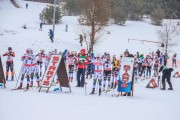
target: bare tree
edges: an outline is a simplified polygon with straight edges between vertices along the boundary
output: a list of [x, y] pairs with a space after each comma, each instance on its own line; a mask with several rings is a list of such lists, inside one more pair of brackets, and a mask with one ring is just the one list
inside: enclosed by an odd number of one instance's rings
[[94, 48], [94, 45], [98, 43], [98, 42], [102, 36], [103, 30], [107, 24], [109, 20], [110, 13], [109, 4], [108, 0], [81, 0], [81, 8], [82, 12], [78, 20], [81, 25], [81, 30], [86, 38], [85, 40], [87, 45], [88, 53], [93, 52]]
[[170, 47], [178, 45], [178, 40], [180, 36], [179, 36], [180, 34], [178, 26], [173, 22], [171, 21], [173, 20], [169, 20], [169, 21], [163, 23], [163, 24], [160, 29], [160, 30], [157, 31], [159, 38], [162, 43], [164, 43], [165, 47], [165, 52], [168, 53]]

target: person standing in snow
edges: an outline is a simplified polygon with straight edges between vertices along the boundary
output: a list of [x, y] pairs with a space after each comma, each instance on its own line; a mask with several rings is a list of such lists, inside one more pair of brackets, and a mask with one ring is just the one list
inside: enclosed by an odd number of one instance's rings
[[94, 66], [92, 60], [94, 60], [90, 57], [92, 56], [89, 56], [89, 60], [87, 62], [86, 77], [87, 80], [89, 75], [91, 80], [92, 77], [93, 71], [94, 70]]
[[94, 67], [94, 73], [93, 80], [94, 78], [93, 83], [93, 88], [91, 94], [94, 94], [97, 80], [99, 84], [99, 97], [101, 94], [102, 81], [103, 75], [103, 62], [100, 58], [100, 55], [99, 55], [97, 56], [95, 61], [93, 61]]
[[40, 68], [40, 78], [42, 75], [42, 67], [43, 61], [45, 57], [44, 50], [42, 49], [39, 51], [41, 52], [36, 55], [37, 59], [37, 63]]
[[37, 62], [36, 55], [33, 54], [33, 50], [31, 49], [30, 53], [31, 52], [32, 61], [31, 74], [31, 78], [30, 87], [33, 87], [34, 76], [36, 76], [36, 80], [38, 87], [40, 86], [39, 77], [39, 70]]
[[78, 63], [77, 68], [78, 68], [77, 75], [77, 86], [75, 87], [84, 87], [85, 81], [85, 74], [86, 66], [88, 58], [86, 55], [86, 51], [87, 50], [83, 49], [81, 50], [81, 54], [78, 59]]
[[54, 38], [54, 34], [52, 30], [52, 29], [49, 29], [49, 37], [51, 41], [52, 43]]
[[160, 56], [160, 52], [161, 53], [159, 49], [157, 49], [156, 53], [159, 59]]
[[169, 58], [167, 54], [168, 53], [165, 53], [164, 58], [164, 66], [168, 65], [167, 64], [167, 61]]
[[42, 31], [42, 27], [43, 23], [41, 20], [40, 27], [39, 31]]
[[129, 52], [127, 48], [124, 53], [124, 57], [128, 57], [129, 56]]
[[26, 3], [26, 9], [28, 9], [28, 3]]
[[171, 72], [174, 70], [172, 68], [168, 68], [165, 66], [161, 66], [159, 70], [159, 72], [162, 72], [162, 84], [163, 88], [161, 88], [161, 90], [165, 90], [166, 89], [166, 85], [165, 80], [167, 80], [167, 84], [168, 83], [170, 88], [167, 89], [169, 90], [173, 90], [171, 80], [170, 82], [171, 76]]
[[107, 57], [105, 53], [105, 57], [103, 61], [104, 63], [103, 64], [104, 72], [103, 70], [104, 73], [103, 78], [104, 76], [103, 80], [104, 78], [103, 85], [103, 91], [105, 91], [106, 85], [106, 80], [108, 80], [108, 84], [107, 91], [110, 91], [111, 82], [111, 78], [112, 66], [109, 54]]
[[80, 41], [79, 41], [81, 45], [82, 46], [83, 39], [83, 35], [80, 34], [80, 39], [79, 37]]
[[23, 62], [23, 65], [21, 70], [22, 76], [21, 74], [21, 79], [20, 86], [16, 89], [22, 89], [24, 79], [25, 75], [27, 79], [27, 85], [26, 89], [28, 90], [29, 89], [29, 85], [31, 73], [32, 65], [32, 59], [31, 50], [29, 47], [26, 51], [26, 55], [25, 53], [24, 56], [21, 57]]
[[68, 67], [67, 67], [69, 72], [68, 77], [69, 77], [69, 81], [72, 82], [73, 82], [73, 78], [74, 74], [72, 73], [74, 73], [75, 61], [74, 54], [70, 54], [66, 60], [66, 63]]
[[45, 66], [45, 70], [47, 70], [49, 64], [52, 54], [52, 52], [49, 52], [49, 53], [45, 55], [44, 62]]
[[176, 62], [176, 58], [177, 54], [175, 53], [172, 58], [172, 67], [176, 66], [175, 67], [177, 68]]
[[118, 59], [117, 60], [116, 55], [113, 55], [112, 66], [112, 76], [111, 89], [115, 89], [117, 84], [118, 77], [119, 71], [119, 65], [120, 67]]
[[149, 79], [150, 79], [151, 75], [151, 70], [153, 62], [150, 55], [148, 55], [147, 60], [147, 67], [146, 78]]
[[14, 72], [13, 68], [14, 66], [13, 57], [15, 57], [15, 53], [13, 52], [11, 47], [8, 47], [8, 52], [4, 53], [3, 56], [7, 56], [6, 67], [6, 80], [8, 80], [9, 68], [11, 72], [11, 78], [12, 76], [11, 80], [14, 80]]

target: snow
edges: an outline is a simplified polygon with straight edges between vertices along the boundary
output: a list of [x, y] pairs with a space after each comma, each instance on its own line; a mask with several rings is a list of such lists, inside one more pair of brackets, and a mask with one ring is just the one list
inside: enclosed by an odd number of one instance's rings
[[[72, 89], [72, 93], [57, 92], [53, 92], [53, 86], [48, 94], [43, 91], [39, 93], [37, 88], [33, 88], [26, 92], [20, 91], [11, 91], [12, 88], [15, 88], [16, 82], [7, 82], [7, 89], [0, 89], [0, 120], [11, 120], [15, 119], [22, 120], [31, 120], [35, 119], [46, 120], [55, 120], [59, 119], [72, 120], [94, 120], [99, 119], [108, 120], [112, 119], [133, 120], [150, 120], [154, 119], [173, 120], [179, 120], [180, 118], [179, 114], [180, 106], [179, 100], [180, 98], [180, 86], [179, 88], [180, 80], [177, 78], [173, 78], [172, 81], [174, 91], [162, 91], [158, 88], [154, 89], [147, 89], [145, 87], [149, 81], [147, 80], [135, 83], [134, 97], [111, 97], [111, 95], [117, 93], [116, 91], [108, 93], [103, 93], [99, 98], [98, 94], [86, 96], [84, 88], [76, 88], [76, 79], [71, 83]], [[86, 48], [85, 44], [81, 47], [76, 39], [79, 38], [77, 17], [64, 16], [61, 24], [55, 26], [55, 44], [51, 43], [48, 37], [48, 32], [52, 27], [52, 25], [43, 25], [43, 31], [39, 31], [39, 23], [40, 25], [39, 15], [40, 11], [48, 4], [44, 3], [30, 2], [18, 0], [22, 8], [18, 9], [11, 4], [9, 0], [0, 0], [0, 34], [3, 33], [0, 37], [0, 54], [7, 52], [7, 47], [12, 46], [13, 50], [16, 54], [15, 61], [15, 73], [18, 78], [21, 65], [20, 58], [24, 53], [27, 48], [32, 48], [36, 54], [41, 48], [45, 49], [46, 53], [51, 50], [57, 49], [62, 51], [65, 49], [80, 51], [82, 48]], [[153, 43], [146, 43], [142, 45], [138, 42], [132, 41], [128, 43], [128, 38], [135, 39], [158, 41], [158, 37], [156, 33], [157, 27], [152, 25], [147, 21], [142, 22], [132, 21], [127, 21], [125, 26], [119, 26], [112, 24], [107, 27], [104, 31], [110, 31], [111, 34], [105, 34], [98, 45], [95, 48], [95, 54], [103, 53], [106, 51], [119, 56], [126, 48], [134, 55], [137, 51], [141, 51], [145, 54], [147, 54], [151, 51], [157, 50], [157, 45]], [[87, 80], [87, 93], [90, 93], [92, 88], [92, 80]], [[173, 49], [171, 54], [180, 52], [179, 46]], [[29, 3], [29, 8], [25, 10], [25, 4]], [[23, 29], [22, 27], [25, 23], [28, 29]], [[65, 32], [65, 26], [68, 25], [68, 32]], [[3, 63], [7, 58], [2, 58]], [[63, 88], [63, 92], [69, 89]]]

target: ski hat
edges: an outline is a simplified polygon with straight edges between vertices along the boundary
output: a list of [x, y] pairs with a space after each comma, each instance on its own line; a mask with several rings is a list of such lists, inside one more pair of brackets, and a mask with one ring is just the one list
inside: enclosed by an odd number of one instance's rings
[[44, 51], [46, 50], [42, 49], [41, 48], [40, 53], [44, 53]]
[[81, 52], [81, 54], [85, 56], [86, 55], [86, 51], [87, 50], [83, 49], [79, 52]]
[[116, 55], [113, 55], [113, 58], [116, 58]]
[[96, 58], [100, 58], [101, 56], [99, 53]]
[[8, 47], [8, 50], [12, 50], [12, 47]]
[[29, 49], [31, 53], [32, 55], [33, 53], [33, 51], [30, 47]]
[[29, 47], [26, 51], [26, 53], [30, 53], [31, 51], [31, 49]]

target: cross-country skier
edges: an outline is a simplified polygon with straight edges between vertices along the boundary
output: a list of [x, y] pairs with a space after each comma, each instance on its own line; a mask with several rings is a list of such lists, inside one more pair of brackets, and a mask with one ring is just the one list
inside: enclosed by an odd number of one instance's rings
[[111, 89], [115, 88], [114, 89], [116, 88], [117, 81], [118, 79], [119, 69], [119, 63], [117, 57], [116, 59], [116, 55], [113, 56], [112, 65], [112, 78]]
[[123, 54], [121, 54], [119, 59], [118, 60], [119, 64], [118, 62], [119, 65], [119, 68], [121, 68], [122, 58], [123, 58]]
[[92, 76], [92, 75], [94, 71], [94, 65], [92, 61], [91, 56], [89, 56], [89, 60], [87, 62], [86, 74], [86, 78], [87, 80], [89, 75], [91, 80]]
[[13, 52], [11, 47], [8, 47], [8, 52], [4, 53], [3, 56], [7, 56], [6, 67], [6, 80], [8, 80], [9, 68], [11, 72], [11, 80], [14, 80], [14, 72], [13, 68], [14, 66], [13, 57], [15, 57], [15, 53]]
[[45, 67], [45, 69], [46, 71], [49, 64], [49, 62], [51, 58], [52, 54], [52, 52], [49, 52], [49, 53], [45, 55], [44, 61]]
[[106, 80], [108, 80], [108, 84], [107, 91], [111, 90], [110, 89], [111, 82], [111, 78], [112, 66], [110, 58], [109, 58], [107, 55], [104, 59], [103, 63], [104, 71], [103, 70], [104, 74], [103, 76], [104, 76], [103, 80], [104, 78], [103, 85], [103, 91], [105, 91], [106, 85]]
[[68, 67], [69, 75], [68, 73], [69, 79], [70, 80], [68, 81], [73, 82], [73, 76], [75, 64], [75, 59], [73, 54], [69, 55], [69, 56], [66, 61]]
[[94, 78], [93, 83], [93, 88], [91, 94], [94, 94], [97, 80], [99, 84], [99, 97], [101, 94], [102, 81], [103, 75], [103, 62], [100, 58], [100, 55], [99, 55], [97, 56], [95, 61], [93, 61], [94, 67], [94, 71], [93, 80]]
[[40, 67], [39, 71], [40, 69], [40, 78], [42, 75], [42, 67], [43, 61], [45, 57], [44, 50], [42, 49], [39, 51], [41, 52], [36, 55], [37, 56], [37, 60], [38, 66]]
[[165, 53], [164, 58], [164, 66], [168, 65], [167, 64], [167, 61], [169, 58], [167, 53]]
[[22, 89], [24, 77], [26, 76], [27, 80], [27, 85], [26, 89], [28, 90], [29, 89], [29, 85], [31, 73], [32, 61], [31, 49], [29, 47], [26, 51], [26, 54], [25, 55], [21, 57], [23, 62], [22, 71], [21, 69], [22, 76], [21, 74], [21, 79], [20, 86], [16, 89]]
[[160, 56], [160, 52], [161, 53], [159, 49], [157, 49], [156, 53], [159, 59]]
[[150, 79], [151, 75], [151, 70], [153, 62], [150, 55], [148, 55], [147, 58], [147, 71], [146, 75], [147, 79]]
[[142, 68], [140, 76], [141, 78], [143, 75], [143, 79], [145, 79], [145, 73], [147, 66], [147, 58], [144, 58], [142, 62]]
[[31, 75], [31, 80], [30, 87], [33, 87], [33, 84], [34, 76], [36, 76], [36, 80], [38, 87], [40, 86], [39, 79], [39, 70], [36, 58], [36, 55], [33, 54], [33, 50], [31, 49], [30, 48], [31, 52], [30, 50], [31, 54], [32, 60]]
[[134, 77], [136, 81], [134, 82], [137, 82], [138, 76], [138, 60], [136, 56], [134, 58], [134, 68], [133, 66], [134, 70]]
[[158, 69], [160, 64], [160, 60], [157, 55], [155, 55], [154, 64], [154, 77], [157, 77], [158, 73]]
[[138, 58], [138, 74], [140, 74], [142, 70], [142, 64], [144, 57], [144, 55], [142, 53]]

